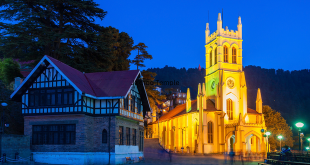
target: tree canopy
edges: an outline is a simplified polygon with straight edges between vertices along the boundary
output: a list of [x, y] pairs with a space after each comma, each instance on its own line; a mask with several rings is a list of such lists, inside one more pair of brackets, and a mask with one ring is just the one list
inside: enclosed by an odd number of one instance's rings
[[107, 12], [100, 8], [99, 5], [92, 0], [72, 0], [68, 1], [62, 0], [8, 0], [0, 2], [0, 17], [7, 21], [15, 21], [11, 23], [0, 22], [0, 52], [1, 56], [16, 58], [24, 61], [33, 60], [37, 63], [44, 55], [48, 55], [65, 63], [70, 65], [79, 70], [87, 72], [96, 71], [128, 70], [129, 66], [129, 60], [127, 59], [132, 49], [133, 41], [131, 37], [125, 32], [120, 33], [117, 29], [110, 27], [105, 28], [95, 23], [95, 19], [103, 20]]
[[153, 110], [157, 110], [159, 108], [156, 108], [157, 105], [161, 105], [162, 104], [164, 99], [166, 99], [166, 96], [164, 95], [160, 95], [160, 92], [154, 89], [156, 88], [155, 86], [156, 82], [154, 81], [156, 76], [156, 73], [150, 72], [145, 70], [143, 71], [142, 72], [143, 80], [145, 85], [146, 93], [147, 91], [148, 98], [150, 105], [150, 106]]
[[15, 61], [11, 58], [3, 58], [5, 59], [0, 59], [0, 78], [3, 82], [5, 85], [9, 85], [14, 79], [16, 77], [22, 77], [22, 76], [20, 72], [20, 67], [19, 63]]
[[283, 137], [282, 142], [282, 146], [286, 145], [292, 147], [294, 141], [292, 135], [293, 137], [293, 134], [285, 119], [281, 116], [281, 113], [276, 111], [272, 109], [268, 105], [264, 105], [263, 108], [263, 112], [267, 129], [267, 130], [271, 132], [271, 134], [269, 137], [270, 149], [273, 150], [277, 149], [278, 151], [280, 148], [280, 141], [277, 137], [280, 135], [284, 136]]
[[153, 59], [152, 55], [148, 54], [148, 51], [147, 53], [146, 48], [148, 48], [144, 43], [140, 43], [136, 45], [133, 48], [133, 50], [137, 50], [138, 52], [138, 53], [134, 59], [134, 60], [131, 61], [133, 64], [137, 66], [137, 71], [139, 67], [145, 67], [144, 62], [147, 59], [151, 59], [149, 60]]

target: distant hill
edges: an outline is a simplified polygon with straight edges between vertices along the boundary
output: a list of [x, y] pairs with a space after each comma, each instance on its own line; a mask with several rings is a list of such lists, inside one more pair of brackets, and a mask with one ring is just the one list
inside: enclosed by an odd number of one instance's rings
[[[310, 73], [309, 69], [294, 71], [285, 71], [282, 69], [274, 70], [276, 69], [266, 69], [255, 66], [246, 66], [244, 69], [246, 78], [248, 95], [248, 107], [255, 109], [255, 104], [257, 89], [260, 88], [262, 93], [263, 104], [268, 105], [272, 108], [280, 112], [287, 121], [289, 125], [293, 126], [293, 124], [299, 121], [304, 122], [306, 127], [310, 128], [307, 124], [310, 115]], [[178, 81], [180, 85], [162, 85], [162, 89], [171, 88], [178, 88], [185, 92], [188, 87], [191, 91], [192, 98], [196, 98], [197, 93], [198, 83], [204, 83], [205, 70], [203, 67], [200, 72], [197, 68], [191, 68], [187, 69], [183, 68], [179, 69], [172, 67], [165, 66], [164, 68], [151, 68], [147, 70], [149, 71], [157, 73], [156, 80], [163, 81]]]

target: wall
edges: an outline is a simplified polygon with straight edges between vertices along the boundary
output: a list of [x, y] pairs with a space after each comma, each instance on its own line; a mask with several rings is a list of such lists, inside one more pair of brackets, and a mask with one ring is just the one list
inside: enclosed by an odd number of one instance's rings
[[30, 137], [29, 136], [21, 135], [15, 135], [11, 134], [9, 135], [2, 135], [1, 142], [1, 156], [2, 156], [4, 152], [8, 158], [15, 158], [15, 153], [18, 152], [20, 157], [26, 158], [30, 156], [31, 152], [30, 149], [30, 145], [29, 141]]
[[[28, 116], [24, 116], [24, 133], [30, 137], [30, 144], [33, 142], [31, 141], [32, 135], [32, 125], [57, 124], [76, 124], [76, 143], [73, 145], [31, 145], [31, 150], [35, 152], [108, 152], [108, 143], [104, 144], [102, 142], [102, 132], [105, 128], [108, 132], [108, 116], [100, 117], [95, 117], [89, 116], [82, 114], [71, 114], [69, 115], [62, 115]], [[114, 147], [115, 143], [115, 116], [111, 118], [111, 140], [110, 138], [111, 146], [111, 152], [115, 151]]]

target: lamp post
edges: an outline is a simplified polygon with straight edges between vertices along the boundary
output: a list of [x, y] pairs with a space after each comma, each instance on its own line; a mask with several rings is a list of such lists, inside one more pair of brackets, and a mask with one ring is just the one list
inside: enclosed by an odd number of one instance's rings
[[279, 140], [280, 138], [280, 153], [281, 151], [281, 141], [283, 137], [284, 136], [279, 135], [278, 138]]
[[301, 141], [300, 137], [301, 138], [300, 134], [301, 128], [305, 125], [303, 123], [299, 122], [294, 125], [297, 127], [298, 127], [298, 131], [299, 141], [299, 151], [301, 151], [301, 142], [300, 139]]
[[268, 153], [269, 151], [269, 139], [268, 138], [270, 134], [271, 136], [271, 133], [270, 132], [266, 132], [267, 139], [267, 143]]
[[306, 139], [309, 141], [309, 148], [310, 146], [310, 138]]

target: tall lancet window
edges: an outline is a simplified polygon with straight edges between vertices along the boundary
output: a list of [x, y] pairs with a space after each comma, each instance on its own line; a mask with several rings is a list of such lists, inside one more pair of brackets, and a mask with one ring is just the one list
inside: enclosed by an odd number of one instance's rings
[[236, 49], [234, 46], [232, 49], [232, 63], [236, 63], [235, 64], [237, 63], [236, 59], [237, 61], [237, 56]]
[[208, 123], [208, 143], [213, 143], [213, 124], [210, 120]]
[[210, 68], [212, 65], [212, 50], [211, 50], [209, 55], [210, 57]]
[[229, 120], [233, 120], [233, 101], [231, 99], [227, 99], [227, 113]]
[[224, 62], [228, 62], [228, 49], [226, 45], [225, 45], [223, 50], [224, 52]]
[[217, 46], [215, 49], [215, 59], [214, 57], [215, 61], [215, 64], [217, 64]]

